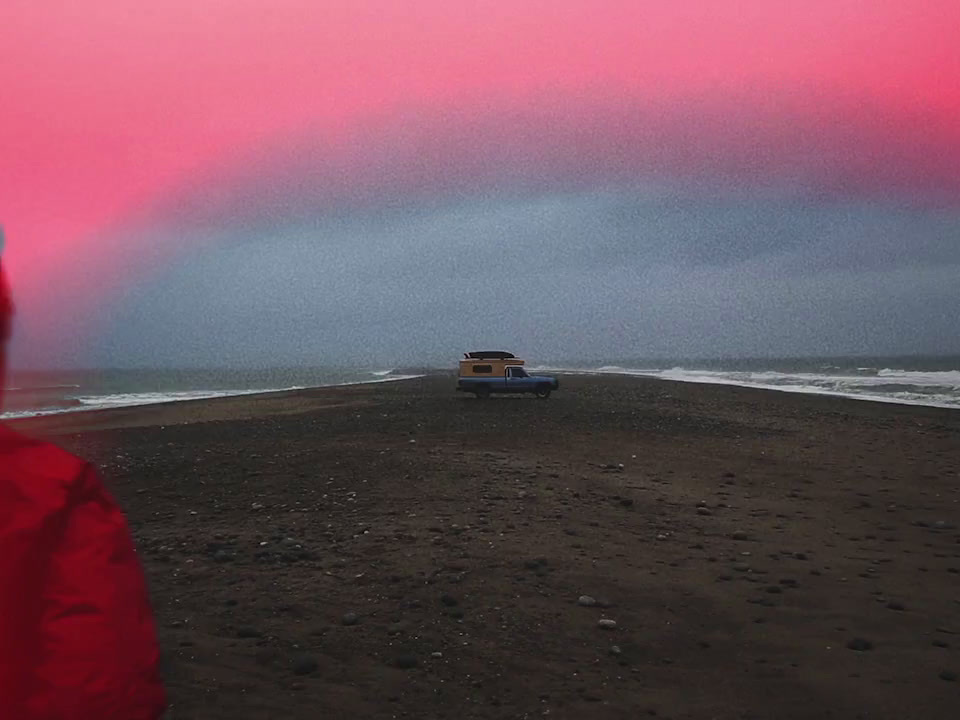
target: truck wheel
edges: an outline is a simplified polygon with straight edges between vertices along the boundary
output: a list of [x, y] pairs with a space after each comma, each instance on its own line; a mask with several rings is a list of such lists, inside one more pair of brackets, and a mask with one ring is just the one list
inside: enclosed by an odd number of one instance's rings
[[549, 398], [551, 392], [551, 388], [547, 385], [541, 385], [536, 387], [535, 393], [536, 397], [543, 399]]
[[489, 398], [490, 394], [490, 388], [487, 386], [480, 386], [475, 390], [475, 394], [478, 399], [485, 399]]

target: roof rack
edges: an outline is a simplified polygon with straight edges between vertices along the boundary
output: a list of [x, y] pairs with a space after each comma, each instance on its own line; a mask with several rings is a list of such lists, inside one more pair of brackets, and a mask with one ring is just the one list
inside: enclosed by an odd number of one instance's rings
[[469, 359], [486, 360], [496, 359], [499, 360], [513, 359], [517, 356], [511, 353], [502, 351], [474, 351], [476, 352], [465, 353], [465, 358]]

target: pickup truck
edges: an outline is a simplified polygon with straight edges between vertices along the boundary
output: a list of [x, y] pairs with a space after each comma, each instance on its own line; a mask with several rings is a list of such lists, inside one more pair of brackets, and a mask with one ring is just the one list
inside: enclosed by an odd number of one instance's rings
[[483, 377], [470, 376], [465, 378], [462, 374], [458, 380], [457, 391], [470, 392], [474, 393], [477, 398], [487, 398], [492, 393], [533, 393], [539, 398], [548, 398], [552, 391], [559, 389], [559, 383], [557, 379], [549, 376], [529, 375], [521, 365], [504, 365], [502, 375], [493, 374]]

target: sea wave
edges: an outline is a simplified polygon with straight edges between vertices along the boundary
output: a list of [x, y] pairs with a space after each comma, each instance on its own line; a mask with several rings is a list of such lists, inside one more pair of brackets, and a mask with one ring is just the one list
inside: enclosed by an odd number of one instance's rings
[[52, 408], [36, 408], [0, 414], [0, 419], [6, 420], [126, 407], [133, 407], [189, 401], [296, 391], [302, 390], [392, 382], [417, 378], [423, 375], [387, 375], [375, 379], [304, 386], [293, 386], [278, 388], [241, 389], [227, 390], [204, 390], [128, 393], [82, 396], [70, 399], [70, 404]]
[[82, 386], [74, 384], [60, 384], [58, 385], [45, 385], [18, 387], [10, 387], [5, 389], [5, 392], [10, 393], [30, 393], [54, 391], [74, 389], [78, 389]]
[[860, 368], [845, 373], [839, 368], [830, 368], [829, 372], [739, 371], [689, 369], [680, 366], [664, 369], [638, 368], [626, 368], [618, 366], [602, 366], [594, 368], [573, 368], [549, 367], [531, 368], [531, 371], [627, 375], [657, 378], [682, 382], [731, 385], [797, 393], [829, 395], [869, 401], [960, 409], [960, 371], [918, 371], [887, 368], [882, 369]]

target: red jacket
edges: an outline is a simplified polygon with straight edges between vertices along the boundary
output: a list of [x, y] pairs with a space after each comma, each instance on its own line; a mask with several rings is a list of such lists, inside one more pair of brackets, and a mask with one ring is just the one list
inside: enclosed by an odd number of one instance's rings
[[124, 516], [98, 480], [93, 468], [56, 447], [27, 439], [0, 425], [0, 720], [157, 720], [165, 708], [165, 697], [158, 671], [158, 651], [145, 583]]

